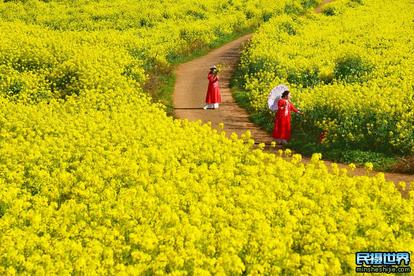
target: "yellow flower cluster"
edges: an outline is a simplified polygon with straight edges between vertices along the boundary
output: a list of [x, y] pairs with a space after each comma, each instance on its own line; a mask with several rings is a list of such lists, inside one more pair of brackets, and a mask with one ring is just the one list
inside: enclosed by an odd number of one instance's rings
[[242, 67], [251, 105], [256, 111], [270, 116], [266, 106], [266, 98], [271, 88], [281, 83], [288, 83], [292, 88], [294, 100], [305, 113], [300, 122], [310, 132], [315, 129], [327, 131], [326, 142], [331, 143], [339, 143], [347, 147], [406, 154], [414, 154], [414, 39], [414, 33], [412, 11], [414, 7], [413, 2], [408, 0], [399, 1], [373, 0], [360, 1], [338, 0], [331, 3], [322, 14], [310, 14], [300, 17], [295, 17], [284, 15], [276, 17], [260, 28], [253, 38], [251, 45], [245, 52], [242, 59]]
[[[349, 177], [341, 171], [331, 175], [318, 154], [306, 166], [300, 162], [300, 155], [293, 155], [290, 162], [250, 147], [248, 134], [242, 139], [229, 140], [206, 125], [169, 118], [143, 95], [137, 95], [129, 91], [90, 91], [81, 99], [37, 104], [32, 106], [1, 100], [0, 159], [0, 274], [75, 274], [79, 273], [118, 274], [164, 273], [225, 274], [340, 274], [353, 272], [355, 250], [414, 250], [413, 233], [414, 197], [404, 201], [396, 189], [380, 175], [376, 177]], [[282, 155], [291, 156], [291, 152], [287, 151]]]
[[[15, 3], [0, 3], [2, 41], [0, 54], [2, 95], [0, 99], [0, 275], [61, 275], [84, 274], [112, 275], [171, 274], [176, 275], [309, 274], [316, 275], [353, 273], [354, 269], [354, 252], [367, 250], [414, 251], [414, 194], [408, 199], [402, 199], [398, 191], [380, 175], [373, 177], [348, 177], [345, 171], [337, 170], [332, 175], [320, 160], [322, 155], [315, 155], [309, 164], [301, 164], [301, 156], [288, 151], [280, 151], [280, 156], [271, 155], [252, 147], [251, 133], [229, 139], [207, 124], [193, 123], [168, 117], [159, 104], [154, 104], [139, 88], [146, 77], [148, 61], [154, 58], [166, 59], [166, 51], [157, 52], [160, 46], [151, 44], [151, 28], [129, 31], [126, 27], [137, 23], [127, 16], [141, 16], [130, 12], [128, 3], [146, 3], [149, 13], [159, 13], [183, 23], [182, 28], [192, 27], [197, 21], [178, 17], [190, 7], [201, 13], [219, 5], [230, 16], [217, 16], [216, 22], [249, 22], [269, 6], [260, 6], [257, 1], [203, 1], [204, 5], [191, 5], [195, 1], [62, 1]], [[169, 29], [159, 22], [159, 28], [153, 25], [154, 43], [164, 35], [168, 39]], [[191, 47], [191, 42], [178, 38], [172, 45]], [[148, 45], [148, 53], [134, 44]], [[147, 34], [147, 38], [133, 38], [142, 32]], [[165, 11], [160, 8], [161, 3], [170, 4]], [[78, 13], [81, 20], [71, 20]], [[171, 48], [171, 53], [178, 53], [177, 48]], [[115, 32], [117, 25], [124, 32]]]
[[77, 100], [70, 99], [62, 104], [55, 101], [31, 106], [1, 100], [0, 136], [2, 143], [0, 150], [1, 161], [0, 194], [1, 213], [0, 228], [0, 273], [26, 273], [65, 274], [93, 271], [100, 274], [115, 273], [135, 274], [148, 272], [205, 273], [270, 273], [337, 274], [353, 271], [354, 251], [372, 249], [413, 250], [413, 199], [403, 201], [398, 192], [382, 176], [351, 178], [340, 172], [330, 175], [319, 154], [314, 156], [311, 163], [305, 166], [300, 162], [300, 156], [294, 155], [290, 163], [260, 150], [253, 150], [247, 145], [249, 138], [230, 140], [211, 130], [209, 126], [169, 118], [143, 96], [123, 91], [89, 91], [84, 98]]

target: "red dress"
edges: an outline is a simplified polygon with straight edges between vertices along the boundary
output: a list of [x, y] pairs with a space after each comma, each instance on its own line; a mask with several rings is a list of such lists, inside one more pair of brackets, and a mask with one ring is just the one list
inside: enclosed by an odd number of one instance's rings
[[[278, 108], [275, 119], [274, 128], [272, 136], [277, 139], [283, 139], [287, 141], [290, 140], [291, 134], [291, 111], [298, 113], [298, 109], [296, 109], [294, 105], [288, 101], [284, 99], [280, 99], [278, 102]], [[287, 104], [287, 110], [286, 107], [286, 102]]]
[[208, 89], [205, 102], [208, 104], [221, 103], [221, 97], [220, 93], [218, 80], [219, 80], [218, 76], [211, 73], [209, 73], [208, 76], [209, 83], [208, 85]]

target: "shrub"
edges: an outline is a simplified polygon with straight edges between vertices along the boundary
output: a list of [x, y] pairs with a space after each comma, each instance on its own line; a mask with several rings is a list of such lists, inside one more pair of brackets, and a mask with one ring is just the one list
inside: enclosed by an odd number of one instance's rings
[[24, 87], [24, 83], [22, 81], [18, 80], [14, 80], [10, 86], [9, 85], [8, 93], [13, 96], [19, 94], [22, 90], [23, 92]]
[[333, 16], [337, 14], [337, 12], [335, 8], [333, 7], [325, 7], [327, 8], [323, 9], [323, 14], [329, 16]]
[[303, 87], [312, 87], [320, 83], [320, 81], [321, 81], [319, 77], [320, 73], [318, 68], [315, 67], [315, 68], [303, 70], [298, 72], [294, 71], [289, 72], [288, 75], [287, 79], [289, 83], [299, 85]]
[[354, 55], [348, 55], [337, 59], [335, 63], [334, 73], [334, 77], [339, 80], [342, 80], [348, 82], [352, 82], [363, 81], [366, 75], [372, 72], [372, 66], [367, 62], [363, 60], [360, 56]]

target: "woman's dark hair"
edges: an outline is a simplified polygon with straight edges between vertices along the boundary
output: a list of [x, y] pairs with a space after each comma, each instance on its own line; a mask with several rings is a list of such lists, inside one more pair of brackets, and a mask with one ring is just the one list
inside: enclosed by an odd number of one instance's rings
[[282, 94], [282, 98], [284, 98], [289, 95], [290, 92], [286, 90], [286, 92], [285, 90]]

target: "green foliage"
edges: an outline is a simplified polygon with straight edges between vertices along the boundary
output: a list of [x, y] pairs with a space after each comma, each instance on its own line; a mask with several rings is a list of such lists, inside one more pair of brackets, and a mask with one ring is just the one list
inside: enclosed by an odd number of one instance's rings
[[301, 0], [301, 5], [306, 9], [310, 9], [315, 7], [322, 1], [318, 0]]
[[330, 6], [323, 9], [323, 14], [329, 16], [333, 16], [337, 15], [337, 11], [334, 7]]
[[359, 56], [355, 56], [349, 55], [351, 56], [346, 56], [338, 58], [335, 62], [334, 75], [335, 79], [342, 80], [348, 82], [353, 82], [365, 80], [367, 79], [367, 75], [372, 72], [373, 68], [372, 65], [365, 61]]
[[356, 3], [360, 5], [364, 5], [365, 4], [365, 0], [351, 0], [352, 3]]
[[0, 219], [4, 216], [7, 210], [7, 204], [5, 202], [1, 201], [0, 202]]
[[259, 59], [254, 62], [250, 63], [248, 67], [248, 73], [253, 75], [256, 74], [257, 74], [266, 69], [267, 65], [266, 64], [266, 60], [262, 59]]
[[22, 90], [23, 92], [24, 87], [24, 83], [23, 82], [18, 80], [14, 80], [10, 85], [8, 88], [7, 93], [13, 96], [18, 95]]
[[374, 168], [376, 169], [380, 168], [381, 169], [391, 169], [394, 163], [395, 165], [396, 159], [387, 155], [383, 153], [369, 151], [353, 150], [347, 150], [342, 152], [340, 156], [340, 160], [347, 163], [354, 163], [361, 166], [368, 162], [374, 163]]
[[285, 10], [284, 10], [286, 14], [299, 15], [304, 13], [310, 9], [314, 8], [319, 4], [322, 2], [319, 0], [301, 0], [299, 1], [288, 1], [285, 7]]
[[318, 68], [313, 68], [311, 69], [305, 69], [307, 70], [296, 72], [298, 71], [292, 71], [288, 72], [288, 74], [287, 79], [289, 83], [297, 85], [303, 87], [313, 87], [317, 85], [321, 82], [320, 77], [319, 78], [320, 73]]
[[282, 29], [284, 29], [284, 31], [285, 31], [290, 35], [294, 35], [296, 34], [296, 30], [292, 23], [290, 22], [283, 22], [281, 25]]

